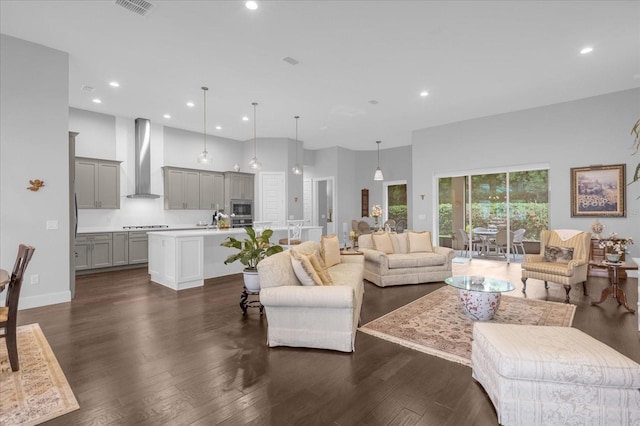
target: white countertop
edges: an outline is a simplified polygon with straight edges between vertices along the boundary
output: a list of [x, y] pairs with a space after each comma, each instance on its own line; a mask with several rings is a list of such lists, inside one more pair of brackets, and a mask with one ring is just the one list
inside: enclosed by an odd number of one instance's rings
[[[94, 227], [78, 228], [78, 234], [97, 233], [121, 232], [145, 231], [148, 233], [156, 233], [158, 232], [167, 233], [171, 232], [173, 237], [176, 231], [181, 233], [177, 235], [179, 236], [215, 234], [225, 235], [230, 235], [240, 233], [245, 233], [244, 228], [231, 228], [222, 230], [218, 230], [210, 226], [201, 226], [193, 224], [179, 224], [177, 225], [170, 225], [166, 228], [142, 229], [124, 229], [121, 227]], [[287, 226], [275, 226], [269, 228], [275, 231], [287, 230]], [[319, 226], [303, 226], [302, 229], [319, 229]], [[194, 234], [183, 234], [187, 231], [190, 231]]]
[[[200, 227], [204, 229], [192, 229], [180, 230], [176, 229], [162, 230], [150, 230], [147, 234], [154, 235], [161, 235], [167, 237], [181, 237], [204, 236], [213, 236], [217, 235], [224, 236], [241, 234], [245, 234], [244, 228], [231, 228], [218, 230], [214, 228], [206, 229], [206, 227]], [[275, 226], [268, 228], [274, 231], [287, 231], [287, 226]], [[323, 227], [317, 226], [303, 226], [302, 230], [315, 229], [320, 229]]]
[[199, 229], [206, 229], [206, 226], [201, 226], [194, 224], [178, 224], [176, 225], [170, 225], [166, 228], [142, 229], [123, 229], [123, 227], [88, 227], [78, 228], [78, 234], [93, 233], [116, 232], [145, 231], [153, 231], [162, 230], [169, 231], [176, 230]]

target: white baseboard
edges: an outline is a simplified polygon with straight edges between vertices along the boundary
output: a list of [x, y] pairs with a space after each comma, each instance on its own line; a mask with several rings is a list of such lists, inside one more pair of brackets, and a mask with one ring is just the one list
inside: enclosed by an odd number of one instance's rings
[[19, 303], [19, 310], [33, 308], [67, 302], [71, 302], [71, 295], [70, 291], [63, 291], [65, 292], [54, 293], [43, 295], [34, 296], [28, 297], [21, 297]]

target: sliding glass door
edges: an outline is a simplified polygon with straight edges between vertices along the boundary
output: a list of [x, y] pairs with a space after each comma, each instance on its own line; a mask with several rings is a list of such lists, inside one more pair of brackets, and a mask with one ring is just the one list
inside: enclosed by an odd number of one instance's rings
[[[464, 246], [464, 233], [468, 236], [474, 237], [473, 229], [481, 228], [490, 229], [496, 232], [502, 230], [510, 237], [515, 230], [525, 229], [524, 240], [537, 241], [541, 230], [548, 228], [548, 166], [531, 166], [527, 170], [500, 170], [454, 176], [446, 176], [438, 177], [438, 228], [440, 243], [461, 250]], [[505, 245], [501, 257], [513, 250], [511, 243]]]

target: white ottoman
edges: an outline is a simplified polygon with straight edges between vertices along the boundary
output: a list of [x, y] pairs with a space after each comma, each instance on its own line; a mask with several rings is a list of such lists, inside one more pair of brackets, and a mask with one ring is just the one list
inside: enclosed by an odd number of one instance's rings
[[472, 353], [473, 377], [483, 386], [496, 408], [499, 423], [503, 425], [640, 425], [640, 365], [612, 348], [573, 328], [561, 327], [514, 325], [475, 322], [473, 332]]

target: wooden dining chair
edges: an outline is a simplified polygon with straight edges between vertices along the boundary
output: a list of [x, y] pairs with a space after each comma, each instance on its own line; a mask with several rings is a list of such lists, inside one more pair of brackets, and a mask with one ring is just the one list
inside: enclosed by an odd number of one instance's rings
[[20, 244], [16, 261], [12, 272], [10, 281], [7, 287], [6, 302], [4, 307], [0, 307], [0, 327], [3, 331], [0, 332], [0, 336], [5, 338], [11, 368], [14, 372], [19, 370], [19, 364], [17, 344], [17, 317], [19, 297], [25, 270], [33, 255], [35, 248], [28, 245]]

